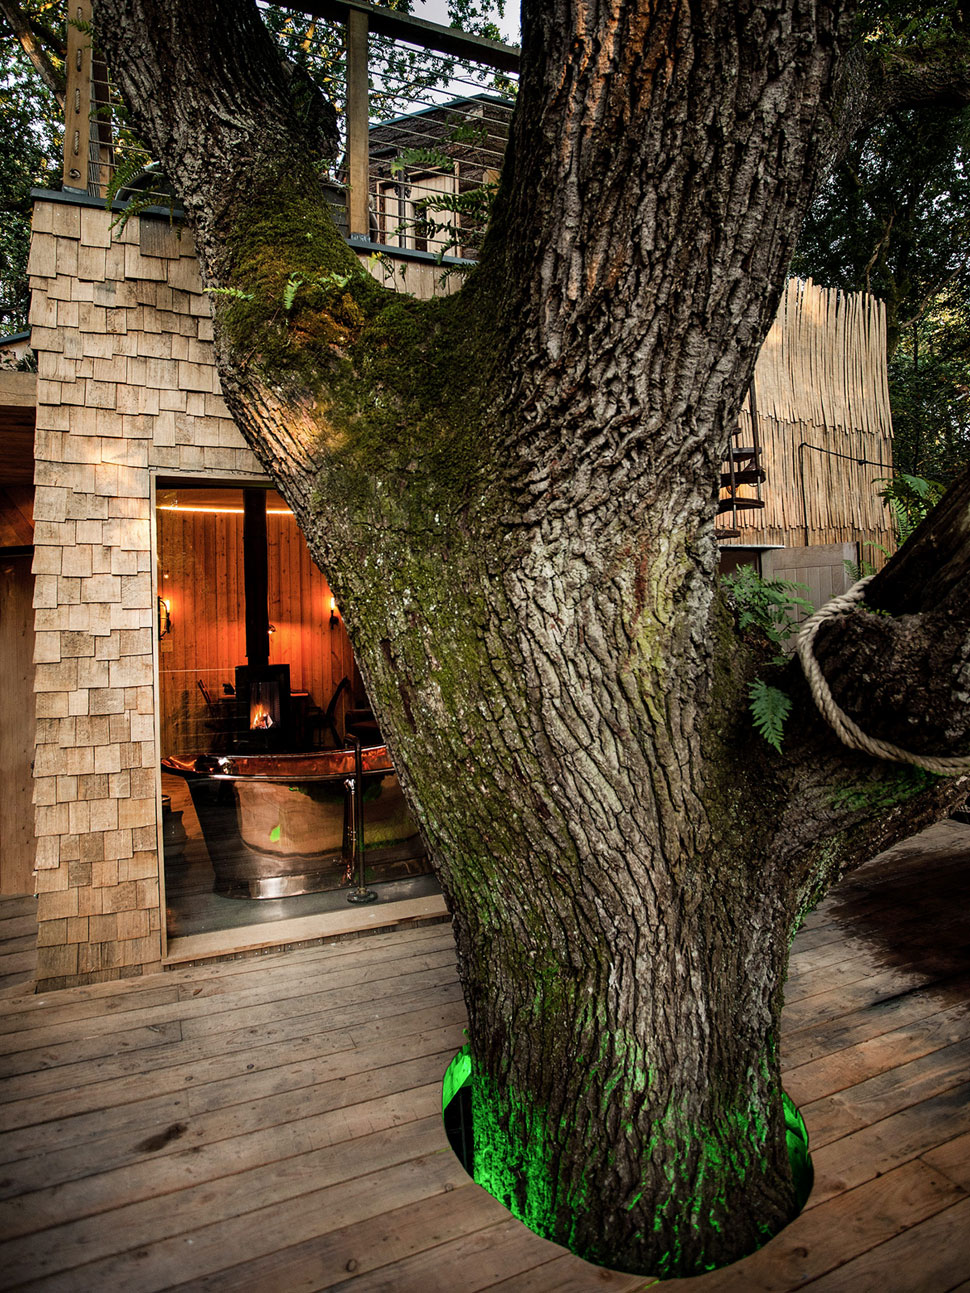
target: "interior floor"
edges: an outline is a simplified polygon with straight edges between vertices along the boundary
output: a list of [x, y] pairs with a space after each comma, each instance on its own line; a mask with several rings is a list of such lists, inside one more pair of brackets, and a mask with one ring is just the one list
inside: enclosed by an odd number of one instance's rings
[[[173, 813], [181, 813], [186, 839], [180, 853], [167, 846], [165, 871], [167, 935], [171, 938], [278, 921], [290, 918], [344, 910], [354, 886], [340, 883], [340, 887], [293, 897], [252, 899], [222, 896], [214, 892], [215, 876], [186, 783], [182, 779], [162, 774], [162, 794], [170, 797]], [[376, 863], [365, 868], [365, 884], [378, 895], [378, 903], [385, 904], [439, 893], [440, 889], [433, 875], [425, 874], [428, 864], [425, 858]]]

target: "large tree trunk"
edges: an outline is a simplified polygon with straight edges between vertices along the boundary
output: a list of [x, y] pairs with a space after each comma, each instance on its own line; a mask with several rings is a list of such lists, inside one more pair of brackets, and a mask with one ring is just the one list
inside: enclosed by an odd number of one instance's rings
[[[840, 4], [792, 0], [753, 4], [550, 3], [525, 6], [522, 91], [499, 206], [478, 273], [457, 297], [430, 305], [392, 299], [362, 274], [336, 234], [305, 158], [297, 120], [254, 10], [222, 0], [101, 0], [97, 20], [124, 92], [187, 202], [208, 281], [251, 297], [218, 297], [218, 353], [226, 395], [243, 431], [289, 500], [342, 605], [365, 680], [452, 910], [475, 1067], [476, 1153], [493, 1189], [531, 1227], [597, 1262], [670, 1277], [735, 1260], [785, 1223], [795, 1207], [783, 1128], [776, 1040], [789, 942], [808, 903], [836, 874], [940, 811], [952, 791], [835, 748], [796, 679], [797, 730], [781, 758], [758, 746], [746, 712], [746, 684], [764, 661], [740, 641], [717, 594], [712, 509], [721, 458], [775, 305], [839, 85]], [[212, 60], [213, 33], [234, 28], [231, 51]], [[301, 279], [289, 317], [280, 302], [292, 274]], [[947, 605], [969, 601], [956, 577]]]

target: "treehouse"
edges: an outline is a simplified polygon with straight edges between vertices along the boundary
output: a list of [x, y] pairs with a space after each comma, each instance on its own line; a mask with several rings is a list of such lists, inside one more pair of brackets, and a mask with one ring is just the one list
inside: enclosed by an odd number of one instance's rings
[[[166, 966], [447, 916], [369, 703], [341, 611], [293, 520], [228, 414], [214, 363], [210, 299], [203, 290], [190, 236], [180, 233], [155, 171], [117, 118], [108, 70], [93, 61], [83, 23], [71, 29], [63, 189], [34, 193], [31, 338], [38, 373], [0, 376], [0, 499], [3, 505], [3, 667], [9, 706], [25, 715], [16, 740], [4, 736], [3, 891], [39, 893], [38, 989], [116, 978]], [[390, 285], [423, 296], [453, 290], [477, 249], [483, 225], [474, 201], [497, 177], [507, 138], [516, 50], [364, 4], [321, 0], [307, 10], [345, 26], [338, 69], [344, 156], [326, 185], [336, 216], [364, 267]], [[744, 561], [809, 582], [818, 601], [845, 583], [844, 563], [893, 540], [875, 485], [892, 470], [883, 316], [879, 303], [792, 282], [767, 341], [722, 476], [717, 521], [725, 568]], [[440, 57], [442, 90], [418, 100], [389, 81], [387, 50]], [[385, 97], [381, 121], [371, 124], [367, 61]], [[123, 200], [136, 204], [126, 224], [114, 224]], [[27, 716], [30, 687], [36, 695], [36, 737]], [[33, 833], [27, 829], [32, 759]]]

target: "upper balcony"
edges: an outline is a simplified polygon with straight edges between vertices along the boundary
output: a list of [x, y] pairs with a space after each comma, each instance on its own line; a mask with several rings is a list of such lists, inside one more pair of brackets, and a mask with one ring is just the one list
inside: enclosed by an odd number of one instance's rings
[[[360, 252], [379, 259], [384, 277], [395, 274], [395, 262], [418, 259], [455, 269], [476, 258], [492, 192], [501, 169], [517, 84], [519, 49], [355, 0], [300, 0], [288, 22], [300, 24], [300, 36], [318, 60], [319, 76], [338, 115], [340, 154], [322, 178], [338, 227]], [[68, 38], [68, 81], [63, 170], [63, 190], [144, 210], [156, 207], [169, 212], [176, 200], [153, 158], [131, 129], [125, 108], [90, 37], [91, 0], [74, 0]]]

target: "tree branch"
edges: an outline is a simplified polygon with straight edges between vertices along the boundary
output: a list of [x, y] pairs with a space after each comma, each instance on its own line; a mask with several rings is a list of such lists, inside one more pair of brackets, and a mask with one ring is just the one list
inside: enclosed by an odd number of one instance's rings
[[[337, 144], [336, 113], [298, 69], [287, 66], [254, 5], [225, 0], [160, 5], [146, 0], [95, 0], [94, 16], [99, 39], [141, 134], [153, 144], [192, 221], [203, 265], [219, 264], [229, 224], [247, 202], [266, 197], [287, 176], [297, 185], [314, 186], [316, 161], [335, 155]], [[199, 111], [200, 87], [205, 87], [206, 112]]]
[[832, 103], [832, 150], [835, 158], [843, 153], [853, 138], [890, 112], [925, 107], [951, 108], [955, 111], [970, 105], [970, 39], [959, 33], [950, 42], [927, 49], [902, 49], [878, 42], [859, 42], [849, 49], [842, 62]]
[[868, 588], [862, 609], [825, 625], [816, 642], [816, 656], [838, 704], [869, 734], [916, 753], [941, 756], [962, 755], [970, 750], [970, 474], [967, 470]]
[[66, 89], [66, 79], [63, 73], [57, 69], [40, 40], [30, 20], [15, 0], [0, 0], [0, 13], [6, 21], [45, 84], [55, 96], [59, 104], [64, 108]]

